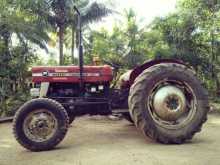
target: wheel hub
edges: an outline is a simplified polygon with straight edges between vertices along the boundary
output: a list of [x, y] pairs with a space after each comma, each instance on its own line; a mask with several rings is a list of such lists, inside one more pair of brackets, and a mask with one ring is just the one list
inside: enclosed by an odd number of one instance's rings
[[54, 116], [53, 114], [46, 110], [38, 110], [29, 114], [25, 120], [23, 126], [25, 135], [30, 139], [37, 142], [42, 142], [47, 140], [53, 136], [56, 130], [57, 125], [57, 121]]
[[153, 108], [156, 114], [162, 119], [166, 121], [175, 121], [186, 112], [186, 99], [184, 93], [178, 88], [174, 86], [168, 85], [170, 86], [165, 86], [158, 89], [154, 95], [153, 100]]

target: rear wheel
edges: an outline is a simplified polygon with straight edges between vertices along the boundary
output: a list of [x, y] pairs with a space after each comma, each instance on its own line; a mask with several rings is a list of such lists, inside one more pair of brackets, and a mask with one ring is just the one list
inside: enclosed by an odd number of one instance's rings
[[187, 140], [192, 138], [195, 133], [200, 131], [202, 124], [207, 120], [208, 104], [208, 100], [207, 93], [201, 85], [201, 84], [194, 74], [192, 70], [182, 65], [176, 64], [158, 64], [146, 70], [140, 75], [136, 79], [130, 90], [129, 103], [129, 111], [136, 126], [142, 130], [144, 134], [162, 143], [182, 143]]
[[68, 125], [69, 121], [67, 113], [61, 104], [51, 99], [40, 98], [38, 99], [34, 99], [24, 104], [17, 112], [14, 119], [13, 124], [13, 130], [16, 140], [24, 147], [32, 151], [38, 151], [49, 150], [53, 148], [62, 141], [66, 134], [68, 129]]
[[129, 113], [124, 113], [126, 114], [123, 114], [124, 119], [125, 119], [131, 123], [134, 124], [134, 122]]

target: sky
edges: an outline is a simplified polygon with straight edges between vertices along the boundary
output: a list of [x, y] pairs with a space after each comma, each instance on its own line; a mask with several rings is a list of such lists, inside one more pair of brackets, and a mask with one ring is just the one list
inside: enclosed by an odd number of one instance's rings
[[[114, 10], [118, 11], [119, 13], [123, 14], [124, 10], [127, 9], [132, 8], [135, 12], [139, 21], [140, 19], [144, 26], [145, 25], [149, 24], [154, 18], [159, 16], [160, 17], [164, 16], [174, 11], [178, 0], [98, 0], [98, 2], [100, 2], [104, 4], [110, 4], [113, 6]], [[99, 29], [103, 27], [108, 30], [111, 31], [114, 24], [116, 20], [122, 20], [122, 15], [120, 17], [120, 14], [116, 14], [105, 18], [105, 19], [97, 24], [90, 26], [95, 29]], [[49, 48], [49, 52], [52, 54], [56, 54], [54, 58], [58, 58], [58, 48]], [[44, 59], [48, 59], [48, 54], [42, 50], [42, 51], [39, 52]], [[75, 54], [77, 57], [77, 50]], [[69, 50], [65, 50], [69, 52], [71, 51]]]
[[[152, 22], [154, 18], [159, 16], [164, 16], [171, 12], [173, 12], [177, 3], [177, 0], [110, 0], [99, 0], [99, 2], [104, 3], [109, 3], [113, 5], [114, 9], [115, 10], [120, 13], [123, 14], [124, 10], [132, 8], [135, 12], [137, 14], [137, 18], [145, 25], [146, 25]], [[116, 15], [110, 16], [106, 18], [101, 22], [99, 23], [95, 26], [96, 28], [98, 24], [99, 27], [104, 27], [108, 29], [109, 30], [111, 30], [113, 26], [115, 21], [121, 17], [120, 14]]]
[[154, 17], [159, 16], [163, 16], [170, 12], [172, 12], [175, 8], [177, 1], [178, 0], [114, 0], [119, 4], [118, 7], [120, 11], [120, 9], [122, 10], [125, 8], [130, 8], [134, 9], [137, 13], [139, 17], [143, 17], [148, 23], [152, 21]]

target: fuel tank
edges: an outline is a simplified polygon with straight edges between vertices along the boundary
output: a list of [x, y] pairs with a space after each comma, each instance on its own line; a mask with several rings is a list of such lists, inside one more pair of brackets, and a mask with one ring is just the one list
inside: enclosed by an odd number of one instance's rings
[[[32, 81], [36, 83], [43, 82], [58, 82], [79, 83], [80, 81], [80, 71], [78, 66], [48, 66], [37, 66], [32, 68]], [[113, 70], [110, 66], [106, 65], [102, 66], [84, 66], [83, 69], [83, 81], [86, 82], [90, 83], [101, 82], [108, 82], [112, 80], [113, 78]]]

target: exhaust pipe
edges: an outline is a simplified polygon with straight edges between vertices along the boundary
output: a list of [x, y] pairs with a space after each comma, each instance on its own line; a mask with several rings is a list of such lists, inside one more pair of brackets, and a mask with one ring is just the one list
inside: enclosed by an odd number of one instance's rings
[[74, 10], [75, 10], [78, 16], [77, 31], [78, 31], [79, 43], [78, 51], [79, 61], [80, 78], [80, 92], [84, 92], [83, 76], [83, 67], [84, 63], [83, 56], [83, 52], [82, 37], [82, 29], [81, 18], [81, 14], [77, 7], [75, 6], [74, 5]]

